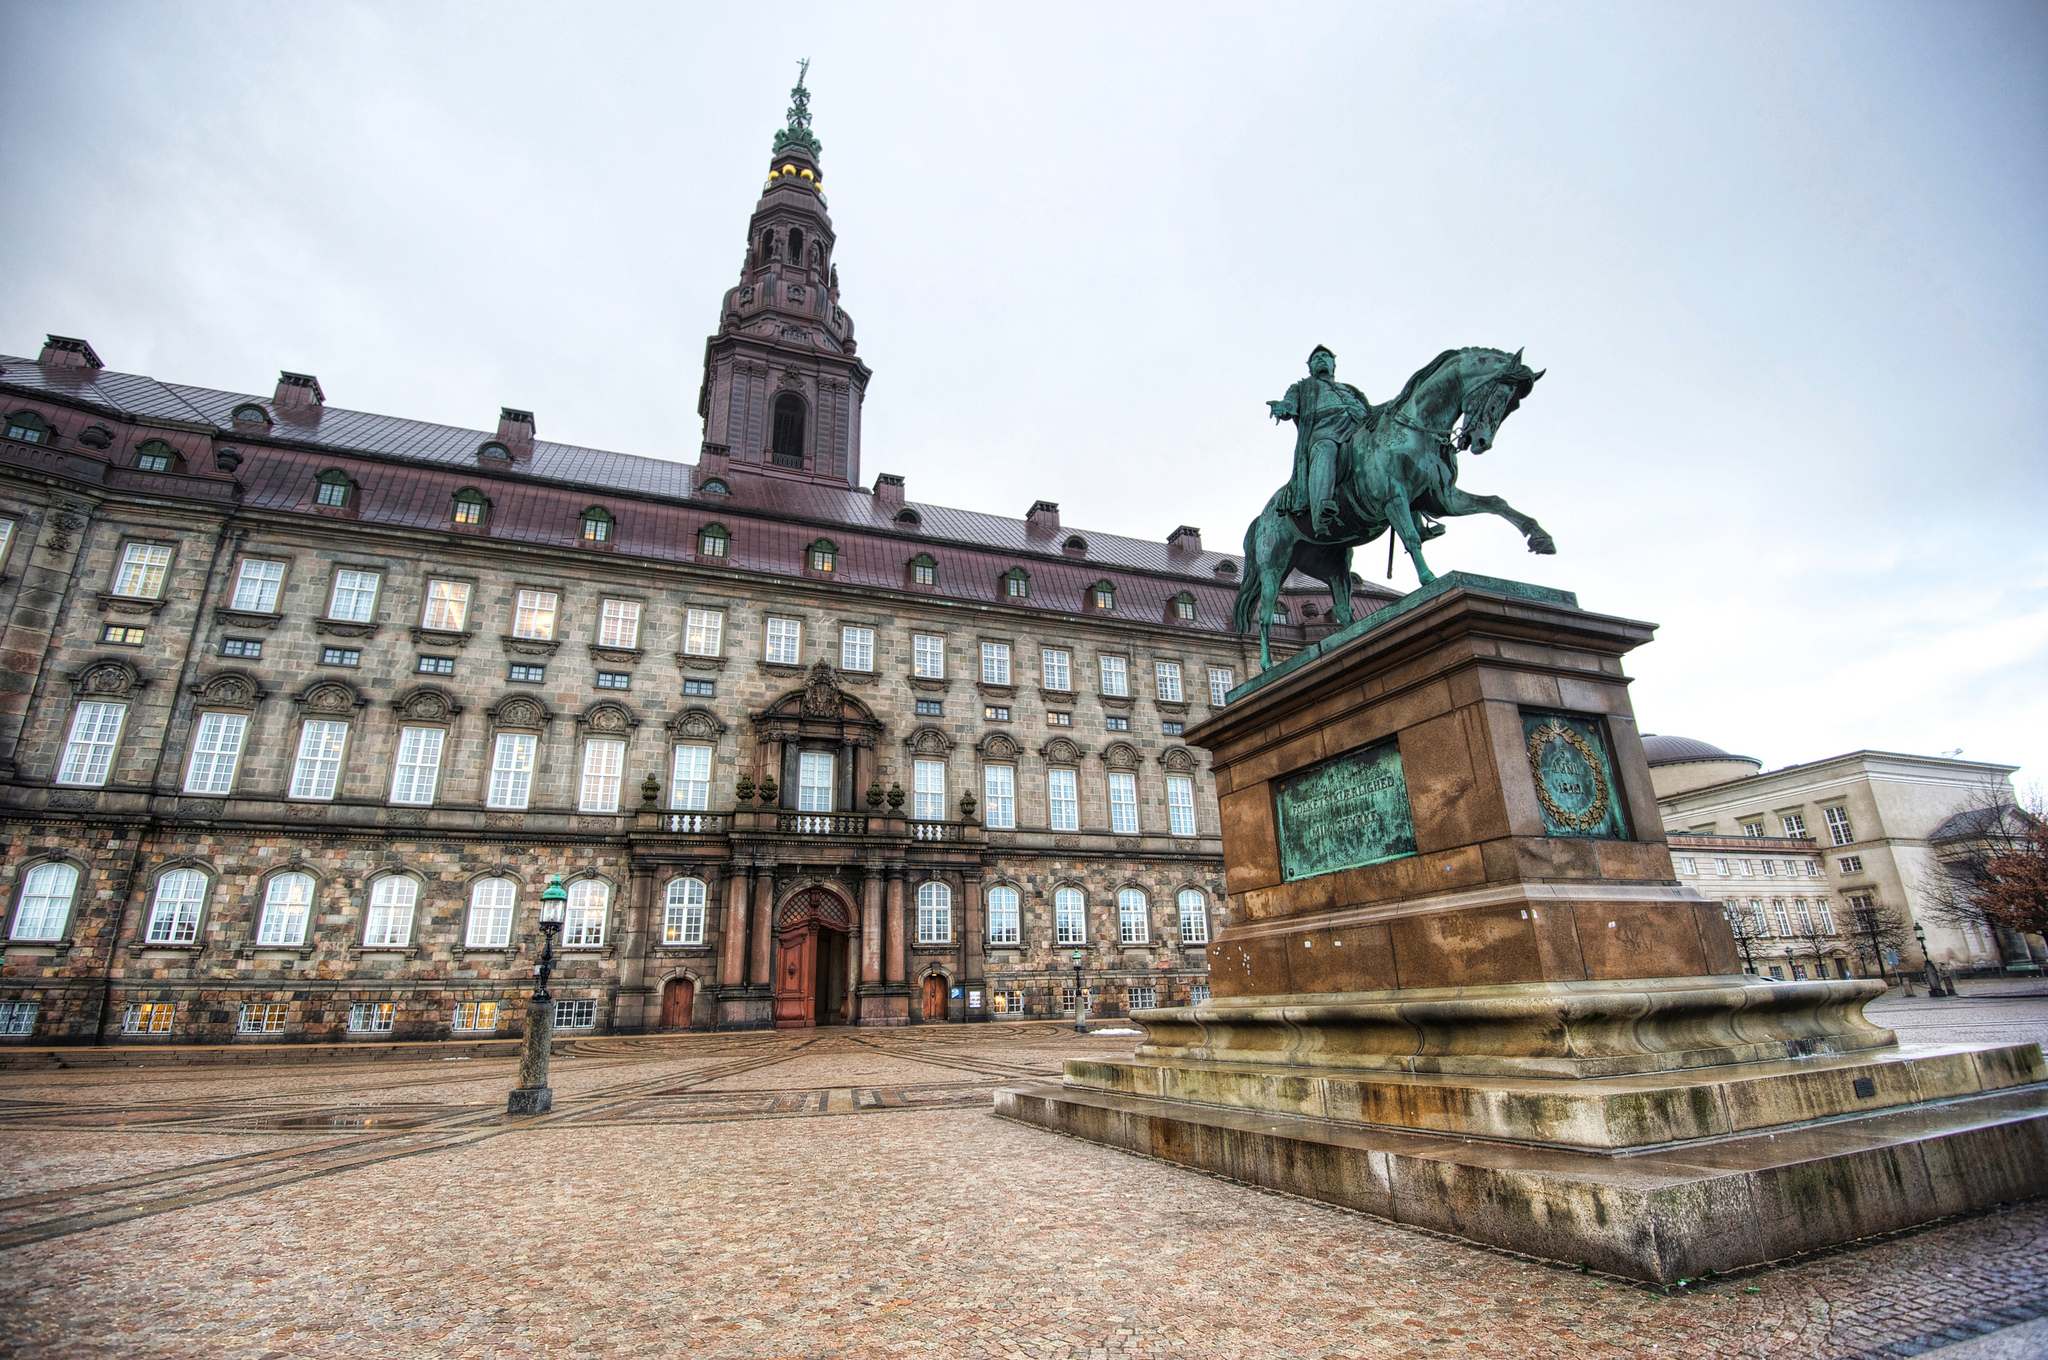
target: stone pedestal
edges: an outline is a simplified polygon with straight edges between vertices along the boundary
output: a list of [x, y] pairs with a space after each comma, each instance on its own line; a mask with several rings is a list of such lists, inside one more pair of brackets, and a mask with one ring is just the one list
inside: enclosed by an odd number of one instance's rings
[[1861, 1014], [1883, 983], [1849, 978], [1787, 983], [1745, 975], [1722, 908], [1675, 883], [1620, 660], [1651, 637], [1650, 625], [1583, 612], [1566, 592], [1453, 573], [1257, 677], [1187, 739], [1214, 751], [1231, 918], [1210, 948], [1212, 1001], [1133, 1015], [1148, 1035], [1130, 1063], [1067, 1062], [1063, 1082], [997, 1092], [998, 1114], [1499, 1246], [1656, 1281], [1725, 1270], [2048, 1190], [2048, 1075], [2038, 1046], [1904, 1048]]
[[716, 1030], [747, 1030], [774, 1028], [774, 1000], [772, 991], [766, 985], [744, 984], [723, 987], [718, 994]]
[[911, 988], [906, 984], [861, 983], [857, 995], [859, 1004], [858, 1023], [865, 1026], [906, 1026], [909, 1022], [910, 1014]]

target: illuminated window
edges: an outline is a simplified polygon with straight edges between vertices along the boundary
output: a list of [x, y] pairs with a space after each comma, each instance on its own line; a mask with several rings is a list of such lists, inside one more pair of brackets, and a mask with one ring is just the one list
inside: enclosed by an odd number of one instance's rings
[[401, 875], [389, 875], [376, 881], [372, 890], [365, 926], [364, 945], [370, 947], [403, 947], [409, 945], [419, 886], [415, 880]]
[[468, 948], [502, 948], [508, 946], [517, 897], [518, 884], [514, 880], [496, 878], [479, 881], [472, 889], [470, 911], [465, 943]]
[[570, 886], [562, 936], [564, 947], [598, 947], [603, 945], [609, 904], [609, 886], [600, 880], [585, 879]]
[[168, 546], [155, 544], [129, 543], [124, 549], [112, 594], [140, 598], [156, 598], [162, 595], [173, 550]]
[[704, 943], [706, 884], [694, 878], [678, 878], [667, 884], [663, 936], [663, 944], [673, 946], [696, 946]]
[[460, 632], [466, 620], [471, 588], [467, 583], [438, 580], [429, 580], [421, 627], [437, 631]]
[[452, 521], [459, 525], [480, 525], [484, 520], [487, 502], [480, 492], [472, 488], [465, 488], [454, 495], [452, 510]]
[[1016, 944], [1020, 942], [1020, 899], [1018, 891], [1013, 887], [999, 886], [989, 890], [987, 897], [989, 944]]
[[496, 1027], [498, 1007], [497, 1002], [463, 1002], [456, 1005], [451, 1024], [452, 1029], [458, 1031], [494, 1031]]
[[829, 574], [834, 571], [836, 560], [836, 548], [829, 540], [819, 539], [808, 548], [808, 561], [809, 569], [814, 572]]
[[592, 507], [585, 510], [581, 517], [581, 537], [583, 541], [595, 544], [608, 543], [613, 540], [615, 525], [614, 517], [607, 511], [598, 507]]
[[558, 596], [554, 591], [522, 590], [517, 593], [512, 633], [515, 637], [532, 640], [552, 640], [555, 633], [558, 610]]
[[283, 1003], [255, 1003], [243, 1005], [240, 1009], [238, 1033], [279, 1033], [285, 1030], [289, 1007]]
[[165, 1033], [171, 1030], [175, 1012], [175, 1003], [158, 1002], [154, 1003], [135, 1003], [127, 1006], [124, 1014], [123, 1033]]
[[945, 944], [950, 942], [952, 920], [950, 888], [944, 883], [928, 882], [919, 886], [917, 893], [917, 944]]
[[304, 943], [315, 890], [315, 881], [312, 876], [300, 873], [277, 874], [268, 883], [256, 941], [259, 946], [300, 946]]

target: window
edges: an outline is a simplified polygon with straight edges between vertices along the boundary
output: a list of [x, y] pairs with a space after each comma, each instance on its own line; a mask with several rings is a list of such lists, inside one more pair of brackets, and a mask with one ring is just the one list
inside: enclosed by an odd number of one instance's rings
[[989, 705], [984, 707], [984, 719], [990, 721], [1001, 721], [1006, 722], [1011, 719], [1011, 712], [1009, 706], [995, 705]]
[[421, 627], [435, 631], [458, 632], [462, 630], [466, 619], [471, 587], [467, 583], [438, 580], [429, 580]]
[[1091, 589], [1093, 607], [1098, 610], [1109, 611], [1115, 609], [1115, 590], [1107, 580], [1096, 583]]
[[465, 936], [465, 947], [491, 949], [508, 947], [516, 900], [518, 884], [512, 879], [485, 879], [475, 884], [472, 890], [469, 919]]
[[936, 760], [919, 759], [914, 762], [914, 780], [913, 817], [922, 820], [946, 820], [945, 762]]
[[[1793, 980], [1805, 980], [1808, 976], [1806, 966], [1794, 964], [1791, 968], [1792, 976]], [[1774, 969], [1774, 977], [1777, 971]]]
[[147, 633], [145, 628], [110, 624], [104, 627], [102, 633], [102, 642], [131, 646], [141, 646], [146, 640]]
[[1790, 838], [1804, 838], [1808, 833], [1801, 813], [1793, 812], [1780, 815], [1785, 835]]
[[355, 667], [360, 665], [361, 657], [360, 649], [333, 647], [323, 647], [321, 655], [321, 664], [338, 666]]
[[266, 613], [275, 612], [285, 568], [284, 562], [246, 559], [240, 565], [230, 605], [234, 610]]
[[1205, 895], [1198, 890], [1190, 888], [1179, 891], [1177, 900], [1181, 941], [1185, 944], [1207, 944], [1209, 940], [1207, 901]]
[[603, 946], [609, 895], [609, 886], [600, 880], [586, 879], [569, 886], [562, 940], [565, 947], [598, 947]]
[[124, 549], [112, 593], [125, 597], [156, 598], [162, 594], [172, 554], [170, 546], [130, 542]]
[[329, 610], [329, 618], [336, 621], [371, 622], [380, 578], [378, 573], [349, 569], [338, 569], [335, 574]]
[[1055, 916], [1055, 944], [1060, 945], [1077, 945], [1086, 943], [1085, 898], [1079, 889], [1069, 887], [1056, 890], [1054, 894]]
[[1172, 736], [1183, 735], [1185, 728], [1184, 722], [1176, 720], [1162, 720], [1161, 729], [1163, 735]]
[[1291, 624], [1291, 616], [1285, 603], [1276, 605], [1271, 614], [1270, 622], [1275, 625], [1285, 626]]
[[1128, 990], [1128, 1009], [1132, 1011], [1155, 1008], [1157, 1004], [1157, 993], [1155, 985], [1146, 985], [1132, 984]]
[[596, 813], [613, 813], [617, 811], [626, 742], [617, 739], [593, 738], [586, 742], [578, 811]]
[[1190, 983], [1189, 992], [1189, 1000], [1191, 1005], [1197, 1005], [1208, 1002], [1211, 994], [1209, 984], [1205, 982]]
[[1020, 897], [1016, 888], [1004, 886], [991, 888], [987, 896], [989, 944], [1018, 944], [1020, 940]]
[[678, 810], [699, 811], [708, 809], [712, 748], [705, 745], [680, 745], [675, 748], [672, 768], [671, 807]]
[[939, 636], [918, 634], [913, 637], [913, 674], [919, 678], [944, 679], [944, 638]]
[[944, 883], [926, 882], [917, 889], [917, 944], [945, 944], [950, 942], [952, 920], [950, 888]]
[[135, 1003], [127, 1006], [124, 1014], [123, 1033], [165, 1033], [171, 1030], [176, 1006], [172, 1003], [157, 1002], [153, 1003]]
[[826, 574], [831, 574], [835, 570], [836, 556], [836, 547], [828, 540], [820, 539], [811, 544], [807, 550], [807, 564], [810, 571]]
[[598, 643], [600, 647], [630, 649], [637, 648], [642, 608], [639, 602], [607, 598], [602, 604]]
[[1846, 807], [1837, 805], [1824, 808], [1824, 815], [1834, 846], [1844, 846], [1853, 844], [1856, 840]]
[[125, 703], [89, 702], [77, 705], [55, 783], [97, 787], [106, 784], [126, 712]]
[[231, 417], [232, 421], [244, 421], [264, 423], [269, 423], [269, 419], [264, 409], [259, 406], [251, 404], [245, 404], [234, 408]]
[[992, 829], [1013, 829], [1015, 825], [1014, 767], [1005, 765], [988, 765], [984, 771], [984, 809], [986, 826]]
[[300, 873], [278, 874], [268, 882], [256, 940], [259, 946], [303, 946], [313, 902], [315, 881], [311, 875]]
[[805, 463], [803, 452], [805, 437], [806, 409], [802, 398], [794, 393], [784, 392], [774, 400], [771, 440], [771, 462], [774, 466], [801, 469]]
[[79, 877], [78, 869], [70, 864], [55, 862], [38, 865], [25, 878], [10, 937], [15, 940], [57, 940], [62, 938]]
[[1737, 860], [1738, 871], [1743, 876], [1753, 876], [1754, 870], [1753, 862], [1747, 859]]
[[1838, 859], [1839, 872], [1846, 874], [1857, 874], [1863, 872], [1863, 863], [1860, 856], [1845, 856]]
[[395, 1003], [353, 1003], [350, 1007], [348, 1027], [351, 1033], [384, 1033], [393, 1031], [395, 1016]]
[[1124, 944], [1143, 944], [1149, 942], [1147, 901], [1145, 895], [1137, 889], [1126, 888], [1118, 892], [1118, 909], [1120, 942]]
[[1184, 592], [1173, 599], [1174, 617], [1181, 621], [1194, 621], [1197, 616], [1195, 598], [1190, 594]]
[[245, 715], [209, 712], [201, 715], [196, 730], [191, 760], [185, 784], [185, 793], [224, 795], [232, 791], [248, 720]]
[[709, 680], [686, 678], [683, 682], [683, 695], [691, 697], [716, 697], [716, 682]]
[[673, 946], [701, 946], [704, 942], [706, 886], [703, 881], [693, 878], [678, 878], [670, 882], [667, 888], [662, 943]]
[[1104, 696], [1121, 697], [1128, 696], [1128, 670], [1126, 658], [1119, 656], [1104, 655], [1099, 658], [1101, 677], [1101, 691]]
[[1077, 994], [1075, 988], [1070, 985], [1062, 985], [1059, 990], [1061, 1013], [1067, 1015], [1075, 1015], [1077, 1007]]
[[1055, 831], [1078, 831], [1078, 806], [1077, 775], [1075, 770], [1056, 768], [1048, 771], [1047, 781], [1050, 828]]
[[1010, 648], [1007, 643], [985, 642], [981, 644], [981, 683], [990, 685], [1007, 686], [1011, 683]]
[[1777, 867], [1776, 862], [1765, 859], [1759, 862], [1764, 876], [1769, 877], [1775, 877], [1777, 874]]
[[1126, 732], [1130, 730], [1129, 717], [1110, 715], [1105, 717], [1105, 726], [1108, 731]]
[[1016, 989], [992, 991], [990, 1001], [991, 1013], [995, 1015], [1022, 1017], [1025, 1013], [1023, 993]]
[[472, 488], [466, 488], [456, 493], [452, 506], [452, 522], [458, 525], [480, 525], [484, 519], [487, 502], [481, 493]]
[[1070, 727], [1072, 723], [1072, 714], [1068, 711], [1061, 711], [1047, 710], [1046, 717], [1048, 726], [1055, 727]]
[[15, 524], [13, 520], [0, 519], [0, 563], [4, 563], [14, 534]]
[[54, 432], [50, 422], [38, 413], [24, 410], [10, 415], [6, 422], [6, 437], [26, 443], [46, 444], [52, 442]]
[[451, 1025], [452, 1029], [458, 1031], [495, 1031], [498, 1007], [496, 1002], [463, 1002], [456, 1005]]
[[717, 610], [689, 608], [686, 615], [684, 650], [686, 654], [715, 657], [722, 655], [722, 636], [723, 614]]
[[176, 455], [165, 441], [151, 439], [138, 447], [134, 465], [139, 470], [158, 472], [167, 472], [172, 470]]
[[244, 1004], [240, 1009], [238, 1033], [277, 1033], [285, 1030], [288, 1011], [288, 1005], [281, 1003]]
[[491, 777], [486, 806], [504, 809], [525, 809], [528, 805], [533, 775], [537, 739], [531, 734], [499, 734], [495, 742]]
[[1181, 679], [1181, 668], [1177, 662], [1155, 662], [1156, 686], [1158, 699], [1163, 702], [1179, 703], [1184, 701]]
[[714, 524], [703, 527], [698, 536], [698, 548], [700, 556], [719, 558], [725, 558], [728, 554], [729, 536], [723, 526]]
[[1837, 932], [1829, 903], [1824, 897], [1813, 902], [1814, 918], [1822, 934], [1834, 936]]
[[1820, 877], [1820, 870], [1818, 862], [1813, 860], [1802, 861], [1804, 872], [1808, 877]]
[[706, 482], [700, 490], [705, 494], [730, 495], [730, 490], [727, 484], [722, 480], [714, 478]]
[[330, 470], [319, 475], [315, 484], [315, 503], [319, 506], [340, 508], [347, 506], [350, 500], [351, 484], [347, 476], [341, 472]]
[[1715, 872], [1724, 877], [1730, 875], [1730, 864], [1728, 859], [1724, 858], [1716, 858], [1714, 862], [1715, 864]]
[[554, 1007], [553, 1028], [558, 1029], [586, 1029], [595, 1027], [595, 999], [575, 1000], [556, 1000]]
[[434, 801], [438, 783], [439, 766], [446, 734], [444, 729], [433, 727], [402, 727], [390, 800], [394, 804], [428, 805]]
[[11, 1036], [33, 1035], [38, 1003], [32, 1002], [0, 1002], [0, 1035]]
[[1746, 837], [1753, 838], [1761, 838], [1764, 834], [1764, 824], [1760, 821], [1748, 821], [1740, 823], [1741, 834]]
[[516, 599], [512, 633], [517, 638], [548, 641], [554, 638], [558, 613], [558, 595], [554, 592], [531, 590], [520, 590]]
[[1029, 598], [1028, 574], [1022, 568], [1012, 568], [1003, 578], [1003, 593], [1006, 598], [1015, 599]]
[[1043, 685], [1047, 690], [1066, 691], [1071, 690], [1071, 657], [1069, 651], [1061, 649], [1042, 649], [1042, 669]]
[[595, 676], [595, 687], [603, 689], [624, 690], [630, 688], [631, 675], [627, 672], [598, 671]]
[[455, 667], [455, 658], [449, 657], [422, 655], [417, 660], [417, 673], [437, 675], [453, 675]]
[[874, 632], [872, 628], [848, 626], [842, 628], [842, 646], [840, 670], [864, 672], [873, 670]]
[[608, 511], [596, 506], [585, 510], [581, 516], [580, 535], [583, 542], [595, 544], [609, 543], [613, 540], [615, 525], [613, 517]]
[[364, 943], [365, 947], [403, 947], [409, 945], [414, 911], [418, 894], [418, 882], [402, 875], [389, 875], [376, 881], [373, 887], [365, 926]]
[[1221, 708], [1227, 704], [1229, 691], [1233, 688], [1234, 680], [1233, 671], [1227, 668], [1209, 667], [1208, 672], [1210, 699], [1212, 706]]
[[1138, 821], [1135, 774], [1112, 772], [1108, 778], [1112, 831], [1118, 834], [1135, 835], [1138, 831]]
[[253, 639], [226, 638], [222, 644], [222, 655], [250, 659], [259, 659], [262, 655], [262, 641]]
[[1681, 856], [1676, 859], [1678, 871], [1685, 875], [1692, 875], [1696, 873], [1696, 866], [1694, 858]]
[[1786, 907], [1785, 899], [1770, 899], [1769, 904], [1770, 918], [1778, 935], [1789, 936], [1792, 932], [1791, 922]]
[[1805, 899], [1793, 899], [1791, 904], [1797, 932], [1803, 935], [1814, 934], [1814, 924]]
[[772, 664], [799, 665], [801, 630], [800, 620], [772, 617], [766, 620], [766, 661]]
[[1197, 835], [1192, 778], [1188, 776], [1168, 776], [1166, 780], [1170, 834], [1179, 837], [1191, 837]]
[[803, 752], [799, 754], [798, 810], [805, 812], [830, 812], [833, 806], [833, 779], [834, 757], [828, 753]]
[[929, 554], [920, 554], [912, 559], [910, 564], [912, 584], [923, 586], [936, 586], [936, 561]]
[[915, 703], [915, 712], [917, 716], [942, 716], [944, 712], [943, 700], [917, 699]]
[[545, 665], [514, 664], [509, 667], [509, 681], [517, 683], [543, 683], [545, 676]]

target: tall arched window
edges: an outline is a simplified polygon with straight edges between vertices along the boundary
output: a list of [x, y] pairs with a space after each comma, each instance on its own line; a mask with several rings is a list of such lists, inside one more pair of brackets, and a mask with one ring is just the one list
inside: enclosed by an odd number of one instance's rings
[[1020, 943], [1020, 898], [1017, 888], [1006, 886], [991, 888], [987, 894], [989, 943], [993, 945]]
[[788, 259], [794, 265], [800, 265], [803, 260], [803, 234], [801, 229], [792, 227], [789, 232], [789, 242]]
[[472, 889], [470, 914], [465, 942], [467, 948], [494, 949], [508, 947], [517, 895], [518, 883], [512, 879], [495, 878], [478, 881]]
[[918, 913], [917, 940], [919, 944], [950, 944], [952, 919], [950, 887], [942, 882], [928, 882], [920, 885], [917, 893]]
[[672, 880], [667, 887], [662, 941], [664, 945], [681, 946], [701, 946], [704, 941], [706, 886], [702, 880], [687, 877]]
[[1209, 940], [1208, 908], [1205, 895], [1196, 888], [1182, 889], [1178, 896], [1179, 920], [1181, 939], [1184, 944], [1207, 944]]
[[179, 945], [195, 943], [207, 888], [207, 876], [197, 870], [184, 869], [167, 872], [158, 880], [145, 937], [145, 943]]
[[801, 469], [805, 464], [804, 458], [806, 410], [802, 397], [792, 392], [784, 392], [774, 401], [771, 452], [773, 465]]
[[315, 890], [315, 881], [311, 875], [300, 873], [285, 873], [273, 877], [268, 884], [256, 944], [268, 946], [303, 946]]
[[28, 443], [49, 444], [53, 439], [54, 431], [49, 421], [38, 413], [23, 409], [8, 416], [6, 422], [6, 437]]
[[562, 941], [565, 947], [602, 947], [604, 940], [610, 888], [602, 880], [584, 879], [570, 886], [566, 905]]
[[1080, 889], [1068, 887], [1056, 890], [1054, 895], [1056, 936], [1055, 945], [1078, 945], [1086, 943], [1085, 898]]
[[373, 887], [365, 926], [364, 945], [376, 947], [401, 947], [409, 945], [414, 912], [418, 894], [418, 882], [404, 875], [389, 875], [377, 881]]
[[79, 877], [77, 868], [67, 863], [53, 862], [36, 866], [25, 878], [11, 933], [14, 940], [55, 940], [61, 938], [70, 913]]
[[1132, 888], [1125, 888], [1118, 893], [1118, 907], [1120, 942], [1124, 944], [1144, 944], [1149, 942], [1147, 899], [1142, 891]]

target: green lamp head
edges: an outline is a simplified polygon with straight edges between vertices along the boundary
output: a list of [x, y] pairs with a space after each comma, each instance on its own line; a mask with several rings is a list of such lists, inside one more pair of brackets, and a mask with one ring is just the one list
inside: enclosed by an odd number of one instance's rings
[[565, 917], [567, 892], [558, 873], [541, 895], [540, 920], [545, 923], [558, 924], [562, 923]]

